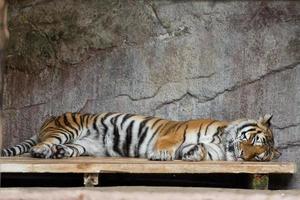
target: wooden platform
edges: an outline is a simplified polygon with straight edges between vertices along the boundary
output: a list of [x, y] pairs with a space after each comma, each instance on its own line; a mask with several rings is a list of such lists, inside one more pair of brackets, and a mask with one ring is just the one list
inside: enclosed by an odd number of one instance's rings
[[20, 188], [1, 188], [0, 193], [0, 199], [11, 200], [29, 199], [32, 200], [79, 200], [85, 199], [92, 200], [106, 199], [113, 200], [151, 200], [155, 199], [164, 200], [218, 200], [222, 199], [227, 200], [299, 200], [300, 194], [300, 190], [262, 190], [258, 191], [241, 189], [211, 188], [179, 187], [132, 187], [111, 187], [89, 188], [82, 188], [78, 187], [74, 188]]
[[85, 185], [98, 185], [98, 174], [101, 173], [195, 173], [199, 174], [218, 173], [244, 173], [253, 175], [253, 180], [260, 181], [257, 183], [253, 181], [253, 188], [262, 187], [268, 187], [264, 184], [268, 184], [268, 174], [272, 174], [276, 173], [281, 174], [292, 174], [297, 172], [295, 163], [285, 162], [245, 162], [213, 161], [192, 162], [180, 161], [150, 161], [145, 159], [125, 158], [115, 158], [83, 157], [64, 159], [41, 159], [26, 157], [2, 157], [0, 160], [0, 172], [5, 173], [81, 173], [85, 174]]

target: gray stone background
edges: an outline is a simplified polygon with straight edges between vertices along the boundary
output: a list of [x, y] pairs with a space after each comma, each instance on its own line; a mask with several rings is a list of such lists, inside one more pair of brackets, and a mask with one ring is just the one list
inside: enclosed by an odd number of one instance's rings
[[[273, 113], [273, 127], [276, 143], [282, 153], [280, 161], [300, 161], [300, 155], [300, 12], [300, 3], [296, 1], [189, 1], [171, 0], [167, 1], [101, 0], [62, 0], [58, 1], [38, 0], [10, 0], [9, 21], [10, 38], [3, 78], [3, 147], [15, 144], [36, 133], [43, 120], [52, 115], [62, 114], [67, 111], [94, 112], [112, 111], [137, 113], [181, 120], [206, 117], [230, 120], [242, 117], [256, 118], [266, 113]], [[290, 181], [288, 188], [300, 188], [300, 174], [296, 174]]]

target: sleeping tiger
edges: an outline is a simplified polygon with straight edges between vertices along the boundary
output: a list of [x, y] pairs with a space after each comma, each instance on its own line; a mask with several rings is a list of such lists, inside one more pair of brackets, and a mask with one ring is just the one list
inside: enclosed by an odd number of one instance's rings
[[210, 119], [203, 119], [184, 121], [172, 121], [154, 117], [142, 116], [134, 114], [112, 113], [92, 114], [66, 113], [60, 116], [48, 118], [40, 128], [39, 134], [13, 147], [7, 148], [1, 151], [1, 156], [14, 156], [29, 152], [33, 157], [44, 158], [61, 158], [74, 157], [83, 155], [90, 156], [133, 157], [147, 158], [151, 160], [170, 160], [179, 159], [187, 161], [218, 160], [222, 160], [269, 161], [277, 158], [281, 155], [274, 147], [274, 141], [272, 132], [270, 128], [270, 121], [272, 116], [268, 114], [258, 120], [246, 119], [241, 119], [230, 122]]

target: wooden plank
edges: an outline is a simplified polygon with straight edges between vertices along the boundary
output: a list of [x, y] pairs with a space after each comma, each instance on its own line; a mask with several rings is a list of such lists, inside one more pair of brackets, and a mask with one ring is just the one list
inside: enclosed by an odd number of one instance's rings
[[182, 187], [151, 187], [133, 186], [127, 187], [121, 186], [123, 187], [108, 187], [86, 188], [77, 187], [73, 188], [68, 188], [64, 187], [58, 188], [51, 187], [15, 188], [1, 188], [0, 193], [0, 199], [18, 200], [22, 199], [39, 200], [64, 200], [68, 199], [77, 200], [83, 199], [96, 200], [102, 199], [117, 200], [136, 200], [140, 199], [145, 200], [151, 200], [155, 199], [164, 200], [208, 200], [218, 199], [239, 200], [283, 200], [299, 200], [300, 190], [253, 190], [220, 188]]
[[17, 173], [19, 172], [30, 173], [105, 173], [109, 172], [116, 173], [114, 172], [131, 173], [238, 173], [261, 174], [277, 173], [286, 174], [292, 174], [297, 172], [295, 163], [287, 162], [246, 162], [212, 161], [191, 162], [181, 161], [150, 161], [145, 159], [127, 158], [111, 158], [89, 157], [83, 157], [64, 159], [41, 159], [26, 157], [2, 157], [0, 160], [0, 172], [4, 173]]

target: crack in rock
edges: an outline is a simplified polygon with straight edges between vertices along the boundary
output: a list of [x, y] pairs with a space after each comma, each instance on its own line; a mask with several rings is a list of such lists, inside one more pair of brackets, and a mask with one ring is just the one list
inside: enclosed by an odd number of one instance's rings
[[16, 108], [18, 107], [9, 107], [2, 110], [3, 111], [9, 111], [13, 110], [17, 111], [30, 108], [38, 106], [47, 104], [49, 102], [43, 102], [41, 103], [34, 104], [28, 105], [27, 105], [20, 107]]
[[[169, 100], [158, 105], [153, 109], [151, 109], [155, 112], [158, 109], [162, 108], [164, 106], [172, 103], [177, 102], [184, 98], [187, 95], [191, 96], [198, 99], [199, 102], [204, 103], [211, 101], [215, 99], [221, 95], [227, 92], [231, 92], [248, 85], [252, 84], [265, 78], [272, 75], [296, 68], [300, 63], [300, 62], [297, 62], [280, 68], [271, 70], [264, 74], [254, 79], [243, 82], [239, 82], [236, 84], [219, 92], [217, 92], [212, 96], [201, 96], [205, 98], [201, 99], [199, 96], [194, 94], [187, 88], [187, 92], [183, 94], [180, 98], [171, 100]], [[173, 83], [174, 82], [169, 82], [159, 87], [158, 88], [153, 95], [143, 97], [139, 98], [135, 98], [131, 96], [128, 94], [120, 94], [114, 97], [120, 97], [124, 96], [128, 98], [132, 101], [135, 101], [146, 100], [154, 98], [158, 95], [161, 88], [167, 84]], [[183, 81], [189, 80], [192, 80], [204, 78], [210, 78], [216, 74], [215, 72], [208, 75], [195, 76], [195, 77], [187, 78]]]
[[115, 98], [122, 97], [126, 97], [130, 99], [132, 101], [138, 101], [150, 99], [155, 98], [155, 96], [157, 96], [162, 87], [169, 83], [171, 82], [169, 82], [167, 83], [162, 85], [158, 87], [156, 91], [151, 95], [150, 96], [146, 96], [138, 98], [135, 98], [131, 96], [128, 94], [119, 94], [115, 96]]
[[219, 96], [227, 92], [229, 92], [234, 91], [247, 85], [249, 85], [261, 80], [271, 75], [277, 74], [287, 70], [291, 70], [297, 67], [300, 63], [300, 62], [296, 62], [296, 63], [291, 64], [280, 68], [271, 70], [265, 74], [262, 75], [255, 79], [249, 81], [243, 82], [236, 84], [229, 88], [224, 89], [223, 91], [217, 92], [214, 96], [208, 97], [207, 96], [203, 99], [200, 99], [199, 96], [195, 95], [188, 91], [180, 98], [173, 101], [168, 101], [157, 106], [156, 107], [154, 110], [154, 112], [164, 106], [172, 103], [180, 101], [182, 99], [188, 94], [193, 97], [198, 99], [200, 101], [198, 102], [205, 103], [211, 101], [215, 99]]
[[300, 122], [292, 124], [291, 124], [284, 126], [281, 127], [274, 124], [272, 124], [272, 127], [275, 129], [282, 130], [291, 128], [296, 127], [300, 125]]
[[187, 80], [204, 79], [202, 78], [210, 78], [216, 74], [216, 72], [213, 72], [213, 73], [206, 75], [200, 75], [192, 77], [187, 78]]
[[[213, 73], [206, 75], [200, 75], [192, 77], [186, 77], [184, 80], [180, 81], [170, 81], [158, 87], [156, 91], [151, 95], [138, 98], [135, 98], [128, 94], [119, 94], [115, 96], [115, 98], [122, 97], [126, 97], [130, 99], [132, 101], [138, 101], [151, 99], [156, 97], [159, 93], [161, 89], [165, 86], [169, 84], [176, 83], [184, 82], [185, 81], [190, 80], [203, 79], [210, 78], [216, 74], [216, 72], [213, 72]], [[192, 96], [197, 97], [195, 98], [200, 99], [196, 96], [198, 95], [191, 94], [193, 93], [187, 90], [188, 91], [184, 94], [188, 93]]]
[[168, 26], [166, 26], [160, 18], [158, 14], [157, 10], [153, 2], [148, 2], [149, 7], [150, 6], [152, 13], [153, 11], [154, 16], [157, 20], [161, 27], [163, 27], [164, 31], [165, 29], [168, 34], [170, 31]]
[[298, 140], [294, 141], [290, 141], [283, 144], [280, 144], [276, 147], [279, 149], [287, 149], [291, 147], [299, 147], [300, 145], [300, 141]]
[[219, 92], [216, 92], [215, 95], [211, 96], [212, 97], [207, 97], [204, 102], [212, 101], [213, 100], [219, 96], [227, 92], [229, 92], [234, 91], [247, 85], [249, 85], [259, 81], [269, 76], [279, 73], [289, 70], [291, 70], [297, 67], [300, 63], [300, 62], [296, 62], [296, 63], [291, 64], [280, 68], [271, 70], [267, 72], [267, 73], [257, 77], [257, 78], [243, 82], [239, 82], [236, 84]]
[[160, 109], [165, 106], [171, 104], [173, 104], [180, 101], [186, 97], [192, 97], [190, 98], [200, 99], [195, 95], [193, 94], [188, 91], [187, 92], [183, 94], [183, 95], [178, 98], [169, 100], [162, 103], [158, 105], [153, 109], [152, 110], [153, 113], [155, 114], [158, 109]]

